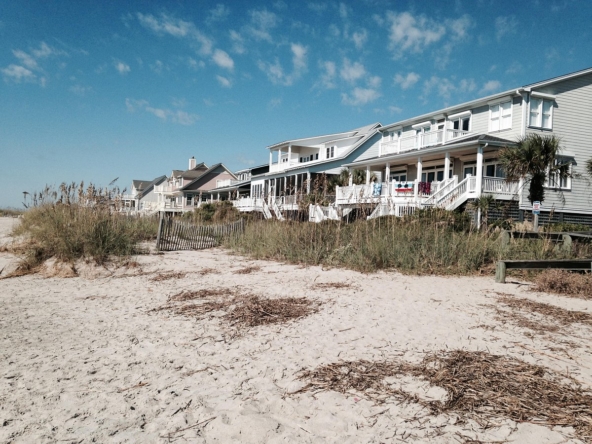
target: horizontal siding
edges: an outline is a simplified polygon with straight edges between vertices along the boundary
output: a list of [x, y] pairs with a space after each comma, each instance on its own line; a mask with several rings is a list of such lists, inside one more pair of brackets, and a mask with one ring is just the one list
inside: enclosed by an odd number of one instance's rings
[[378, 157], [379, 153], [379, 147], [381, 139], [381, 133], [377, 133], [347, 157], [345, 163], [350, 163], [355, 161], [368, 159]]
[[[590, 179], [585, 173], [585, 162], [592, 157], [592, 73], [584, 76], [571, 79], [536, 90], [540, 92], [556, 95], [555, 106], [553, 110], [553, 134], [560, 138], [563, 152], [574, 155], [576, 164], [572, 171], [582, 177], [572, 179], [572, 190], [563, 192], [548, 189], [543, 206], [547, 209], [554, 208], [561, 211], [592, 212], [592, 197], [590, 191]], [[527, 191], [524, 193], [524, 208], [530, 205], [526, 199]], [[528, 129], [528, 133], [543, 132], [539, 130]], [[550, 133], [546, 130], [545, 135]]]

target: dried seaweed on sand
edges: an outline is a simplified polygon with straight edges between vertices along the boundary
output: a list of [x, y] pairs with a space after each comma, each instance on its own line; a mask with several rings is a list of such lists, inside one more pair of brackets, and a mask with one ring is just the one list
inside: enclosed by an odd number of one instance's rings
[[324, 290], [331, 289], [340, 289], [351, 288], [352, 284], [351, 283], [343, 282], [328, 282], [326, 283], [318, 283], [314, 284], [312, 288], [315, 289], [320, 289]]
[[235, 274], [249, 274], [261, 270], [261, 267], [259, 266], [248, 266], [234, 271]]
[[579, 311], [569, 310], [549, 304], [538, 302], [528, 299], [512, 297], [508, 297], [504, 295], [497, 300], [502, 303], [514, 309], [540, 314], [552, 319], [557, 322], [563, 325], [570, 325], [575, 323], [579, 323], [592, 326], [592, 314]]
[[178, 293], [169, 297], [169, 302], [181, 302], [190, 300], [207, 298], [225, 296], [231, 296], [235, 293], [233, 290], [225, 288], [218, 288], [216, 289], [185, 290]]
[[[300, 378], [309, 382], [301, 391], [331, 390], [345, 393], [353, 390], [377, 402], [382, 402], [391, 397], [417, 402], [436, 414], [454, 413], [481, 422], [506, 418], [519, 422], [530, 422], [543, 425], [573, 427], [577, 435], [584, 440], [592, 440], [592, 394], [583, 390], [575, 380], [554, 373], [540, 366], [529, 364], [511, 357], [491, 355], [487, 353], [458, 350], [427, 355], [420, 364], [389, 362], [350, 361], [331, 364], [301, 373]], [[385, 377], [410, 376], [419, 378], [446, 390], [447, 396], [445, 401], [424, 400], [395, 388], [385, 382]]]
[[249, 295], [238, 299], [236, 306], [224, 317], [233, 325], [238, 325], [242, 327], [251, 327], [268, 324], [284, 323], [307, 316], [318, 311], [318, 304], [304, 297], [298, 298], [287, 298], [267, 299], [256, 296]]
[[185, 277], [186, 273], [180, 272], [161, 272], [163, 273], [158, 273], [157, 275], [150, 279], [150, 281], [158, 282], [173, 279], [179, 279]]

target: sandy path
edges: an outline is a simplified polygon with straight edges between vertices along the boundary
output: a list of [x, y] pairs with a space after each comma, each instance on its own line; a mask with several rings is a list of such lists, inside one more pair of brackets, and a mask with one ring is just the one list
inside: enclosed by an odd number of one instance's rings
[[[93, 279], [25, 277], [0, 280], [0, 442], [130, 442], [263, 443], [351, 443], [408, 442], [454, 442], [472, 438], [528, 443], [577, 442], [569, 430], [503, 421], [496, 427], [485, 430], [472, 422], [455, 425], [456, 417], [428, 415], [415, 405], [390, 403], [378, 407], [354, 394], [347, 396], [332, 392], [285, 396], [302, 385], [294, 378], [298, 371], [341, 360], [358, 359], [380, 360], [391, 358], [419, 360], [426, 351], [462, 348], [504, 354], [571, 374], [589, 388], [592, 384], [592, 359], [589, 327], [573, 327], [553, 336], [530, 335], [528, 330], [495, 320], [495, 311], [485, 305], [494, 304], [496, 290], [582, 311], [592, 311], [592, 302], [528, 292], [526, 286], [494, 283], [493, 278], [410, 277], [394, 273], [362, 274], [346, 270], [303, 267], [243, 259], [215, 249], [138, 257], [143, 272], [186, 271], [186, 277], [154, 283], [149, 275]], [[150, 310], [165, 304], [168, 296], [182, 289], [232, 288], [265, 296], [304, 296], [324, 302], [318, 313], [288, 325], [256, 327], [240, 338], [231, 338], [216, 316], [201, 321]], [[352, 286], [341, 289], [318, 289], [314, 283], [345, 282]], [[235, 272], [249, 264], [262, 267], [249, 275]], [[439, 394], [418, 385], [422, 397]], [[197, 272], [210, 267], [220, 272], [201, 275]], [[212, 418], [205, 426], [187, 428]]]

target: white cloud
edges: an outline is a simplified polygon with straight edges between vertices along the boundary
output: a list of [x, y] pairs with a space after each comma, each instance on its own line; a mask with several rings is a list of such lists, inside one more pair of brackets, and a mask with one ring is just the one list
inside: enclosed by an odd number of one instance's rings
[[421, 97], [425, 101], [429, 101], [434, 93], [447, 100], [450, 99], [453, 93], [462, 94], [466, 94], [474, 92], [477, 88], [476, 82], [472, 79], [461, 79], [459, 80], [455, 79], [451, 80], [446, 78], [442, 78], [437, 76], [433, 76], [424, 82], [423, 87], [423, 93]]
[[164, 65], [162, 61], [158, 60], [156, 60], [153, 65], [152, 63], [150, 66], [151, 70], [158, 74], [162, 73], [163, 67]]
[[394, 106], [389, 106], [389, 111], [393, 114], [398, 114], [402, 112], [402, 109], [400, 107]]
[[420, 75], [414, 72], [410, 72], [405, 76], [400, 75], [402, 74], [397, 74], [394, 79], [395, 83], [399, 84], [402, 89], [405, 90], [415, 85], [420, 78]]
[[387, 18], [390, 23], [389, 48], [398, 56], [407, 51], [416, 52], [422, 52], [424, 48], [433, 43], [437, 42], [445, 35], [446, 31], [445, 26], [422, 15], [415, 17], [410, 12], [395, 13], [388, 11]]
[[216, 78], [222, 87], [228, 88], [232, 87], [232, 83], [231, 80], [225, 77], [218, 75], [217, 74]]
[[242, 54], [246, 52], [244, 41], [243, 37], [237, 32], [233, 30], [230, 30], [230, 38], [232, 42], [232, 51], [238, 54]]
[[270, 42], [272, 42], [270, 31], [278, 25], [280, 20], [276, 14], [263, 9], [264, 10], [256, 10], [250, 11], [251, 25], [246, 28], [252, 36], [257, 40], [264, 40]]
[[76, 84], [78, 85], [74, 85], [69, 88], [69, 91], [77, 95], [81, 96], [85, 96], [88, 92], [92, 91], [92, 87], [86, 87]]
[[28, 68], [33, 69], [37, 69], [38, 67], [37, 60], [36, 62], [35, 58], [25, 52], [21, 50], [12, 50], [13, 54], [20, 62], [22, 64]]
[[361, 88], [355, 87], [350, 95], [343, 93], [342, 96], [342, 103], [355, 106], [364, 105], [373, 101], [380, 97], [380, 93], [376, 90], [371, 88]]
[[327, 89], [331, 89], [336, 87], [334, 80], [336, 75], [336, 64], [331, 61], [324, 61], [319, 63], [321, 67], [324, 71], [319, 81], [319, 85]]
[[468, 31], [475, 26], [473, 21], [471, 17], [465, 14], [458, 19], [454, 20], [447, 20], [446, 24], [450, 30], [451, 36], [454, 40], [460, 40], [465, 39], [468, 35]]
[[269, 101], [268, 106], [268, 108], [272, 109], [276, 108], [282, 103], [282, 99], [280, 98], [273, 98]]
[[363, 48], [368, 38], [367, 30], [363, 29], [359, 32], [355, 32], [352, 36], [352, 40], [354, 41], [355, 47], [359, 50]]
[[373, 87], [371, 88], [376, 88], [380, 87], [382, 81], [381, 77], [377, 76], [372, 76], [370, 77], [369, 77], [367, 82], [368, 86]]
[[192, 125], [199, 119], [198, 115], [189, 113], [182, 110], [173, 110], [165, 108], [157, 108], [150, 106], [149, 102], [145, 100], [139, 100], [126, 98], [125, 102], [128, 112], [133, 113], [137, 111], [144, 111], [151, 114], [164, 121], [169, 121], [183, 125]]
[[483, 87], [480, 91], [481, 94], [491, 94], [496, 92], [500, 90], [501, 88], [501, 82], [497, 80], [490, 80], [485, 83]]
[[307, 48], [299, 44], [292, 43], [291, 46], [293, 69], [291, 73], [286, 73], [278, 59], [276, 58], [274, 62], [257, 61], [259, 69], [265, 72], [270, 81], [275, 84], [282, 84], [286, 86], [290, 86], [306, 71], [307, 67], [306, 57], [307, 53]]
[[308, 2], [307, 4], [308, 8], [315, 12], [315, 13], [320, 14], [326, 10], [327, 9], [327, 5], [326, 3], [312, 2]]
[[165, 14], [161, 14], [159, 18], [155, 17], [150, 14], [137, 13], [137, 17], [141, 25], [157, 34], [162, 35], [167, 34], [179, 38], [189, 38], [201, 44], [198, 52], [203, 55], [209, 55], [212, 51], [212, 41], [195, 27], [195, 25], [191, 22], [175, 18]]
[[293, 61], [294, 71], [300, 74], [302, 72], [307, 68], [306, 56], [307, 52], [307, 48], [302, 45], [293, 43], [291, 45], [291, 50], [293, 54], [292, 63]]
[[212, 59], [219, 67], [224, 68], [229, 70], [233, 70], [234, 66], [234, 62], [232, 58], [224, 51], [219, 49], [216, 49], [213, 54]]
[[349, 59], [344, 58], [343, 65], [340, 74], [341, 78], [349, 82], [354, 82], [362, 77], [367, 73], [364, 67], [361, 63], [357, 62], [351, 63]]
[[495, 23], [496, 35], [496, 39], [499, 41], [506, 35], [514, 34], [516, 31], [518, 26], [518, 22], [515, 16], [500, 16], [496, 18]]
[[32, 82], [36, 81], [37, 77], [32, 71], [22, 66], [11, 64], [6, 68], [0, 69], [3, 74], [5, 81], [12, 81], [18, 83], [22, 82], [20, 81]]
[[125, 63], [121, 61], [115, 60], [114, 62], [114, 66], [117, 71], [122, 75], [124, 75], [130, 72], [131, 70], [130, 66]]
[[224, 20], [228, 17], [230, 13], [230, 9], [226, 6], [223, 4], [217, 4], [216, 7], [210, 10], [208, 20], [211, 21], [220, 21]]
[[349, 9], [347, 5], [343, 3], [340, 3], [338, 8], [340, 17], [343, 19], [347, 19], [349, 11]]

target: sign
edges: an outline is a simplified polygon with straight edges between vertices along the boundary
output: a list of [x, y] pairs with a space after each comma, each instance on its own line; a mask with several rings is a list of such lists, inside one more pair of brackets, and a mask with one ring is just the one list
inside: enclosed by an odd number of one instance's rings
[[533, 214], [539, 215], [540, 213], [540, 209], [541, 205], [540, 201], [534, 201], [533, 204], [533, 208], [532, 210]]

